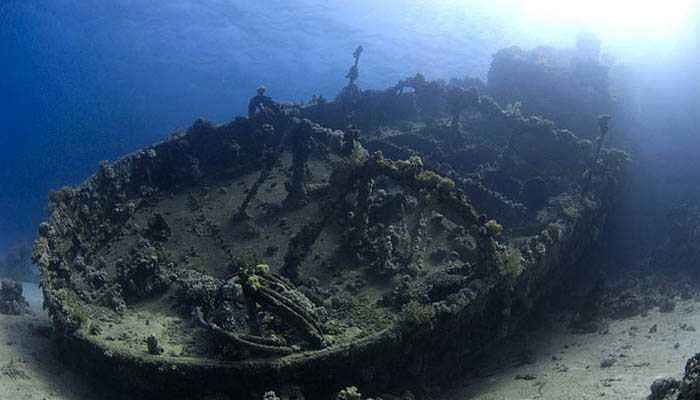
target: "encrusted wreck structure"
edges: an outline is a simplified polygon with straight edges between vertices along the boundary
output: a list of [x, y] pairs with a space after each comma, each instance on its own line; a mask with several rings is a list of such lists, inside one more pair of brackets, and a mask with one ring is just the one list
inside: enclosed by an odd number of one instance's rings
[[22, 240], [11, 246], [4, 254], [0, 254], [0, 277], [18, 281], [31, 282], [37, 281], [38, 277], [38, 269], [32, 263], [32, 241]]
[[[494, 344], [511, 334], [596, 240], [614, 200], [627, 161], [626, 155], [575, 135], [542, 118], [525, 116], [516, 108], [502, 109], [495, 101], [473, 89], [429, 81], [419, 75], [384, 91], [362, 91], [355, 85], [333, 101], [268, 110], [218, 126], [199, 120], [186, 132], [100, 168], [98, 172], [79, 187], [62, 189], [50, 194], [50, 219], [41, 226], [33, 257], [42, 270], [42, 288], [66, 358], [114, 384], [153, 398], [198, 398], [207, 395], [260, 398], [265, 391], [294, 386], [309, 398], [324, 398], [353, 383], [365, 393], [378, 393], [405, 382], [427, 386], [447, 381]], [[602, 139], [607, 131], [607, 117], [599, 120]]]
[[[500, 50], [494, 56], [488, 75], [487, 91], [499, 102], [504, 104], [519, 103], [526, 113], [541, 115], [556, 121], [560, 126], [573, 130], [581, 137], [592, 138], [597, 135], [596, 116], [620, 110], [616, 103], [625, 99], [613, 99], [609, 75], [610, 63], [606, 63], [601, 52], [601, 41], [592, 35], [584, 34], [579, 37], [575, 48], [567, 48], [539, 47], [529, 50], [513, 47]], [[623, 143], [619, 136], [614, 143]]]
[[30, 312], [30, 307], [23, 295], [23, 287], [21, 283], [10, 280], [1, 279], [0, 282], [0, 314], [9, 315], [16, 315], [14, 316], [25, 314]]

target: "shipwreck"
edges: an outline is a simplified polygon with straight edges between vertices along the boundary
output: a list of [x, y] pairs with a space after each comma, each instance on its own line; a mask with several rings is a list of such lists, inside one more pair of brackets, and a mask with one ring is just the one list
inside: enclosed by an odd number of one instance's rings
[[382, 91], [362, 91], [355, 85], [356, 73], [347, 88], [333, 101], [316, 98], [309, 104], [267, 106], [266, 98], [252, 106], [250, 116], [217, 126], [200, 119], [188, 130], [112, 163], [103, 163], [96, 174], [81, 185], [51, 192], [48, 220], [41, 225], [33, 256], [42, 269], [42, 286], [63, 354], [70, 362], [115, 385], [149, 398], [197, 398], [209, 395], [258, 398], [266, 391], [294, 387], [308, 398], [324, 398], [352, 383], [367, 393], [379, 393], [409, 382], [414, 386], [439, 384], [469, 369], [470, 363], [516, 330], [536, 305], [549, 295], [597, 240], [612, 208], [627, 164], [627, 154], [603, 146], [610, 118], [600, 117], [598, 139], [584, 139], [544, 118], [523, 115], [516, 104], [504, 108], [472, 87], [429, 81], [419, 75]]

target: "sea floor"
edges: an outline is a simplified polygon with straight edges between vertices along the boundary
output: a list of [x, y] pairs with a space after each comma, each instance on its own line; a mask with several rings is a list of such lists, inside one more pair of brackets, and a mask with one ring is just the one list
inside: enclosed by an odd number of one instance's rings
[[700, 329], [700, 302], [691, 300], [678, 302], [674, 311], [665, 314], [655, 310], [646, 315], [611, 322], [604, 333], [582, 334], [572, 334], [563, 323], [553, 323], [529, 334], [499, 351], [506, 356], [494, 355], [494, 359], [508, 359], [507, 354], [513, 354], [513, 348], [527, 349], [527, 357], [518, 357], [516, 362], [506, 367], [488, 369], [488, 376], [466, 382], [445, 394], [441, 400], [518, 400], [541, 399], [573, 400], [594, 399], [646, 399], [650, 392], [649, 387], [656, 378], [671, 376], [680, 378], [688, 358], [700, 351], [700, 338], [696, 329]]
[[89, 385], [84, 377], [67, 369], [53, 352], [50, 337], [50, 324], [48, 316], [42, 309], [42, 298], [38, 286], [31, 284], [24, 284], [24, 293], [32, 309], [32, 315], [18, 316], [0, 315], [0, 400], [112, 400]]
[[[606, 333], [582, 334], [571, 334], [562, 322], [554, 321], [522, 336], [492, 355], [493, 365], [483, 367], [482, 378], [463, 382], [443, 395], [441, 400], [459, 400], [596, 399], [644, 399], [653, 380], [661, 376], [679, 376], [687, 359], [700, 349], [700, 337], [695, 329], [700, 329], [700, 302], [690, 300], [679, 302], [671, 313], [651, 312], [647, 315], [611, 322]], [[35, 285], [25, 285], [25, 292], [35, 315], [18, 317], [0, 315], [0, 400], [101, 400], [110, 398], [89, 385], [86, 378], [67, 369], [52, 351], [48, 316], [41, 309], [41, 295]]]

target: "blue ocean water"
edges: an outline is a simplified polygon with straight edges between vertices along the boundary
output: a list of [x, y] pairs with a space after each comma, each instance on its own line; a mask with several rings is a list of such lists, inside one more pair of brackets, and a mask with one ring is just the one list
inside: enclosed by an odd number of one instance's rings
[[[43, 215], [48, 190], [76, 184], [93, 172], [101, 159], [112, 159], [158, 140], [176, 128], [184, 128], [200, 115], [220, 123], [244, 112], [247, 100], [260, 83], [269, 86], [269, 94], [277, 100], [303, 101], [318, 93], [331, 98], [345, 85], [344, 75], [352, 60], [352, 52], [358, 44], [365, 46], [359, 83], [364, 88], [383, 88], [420, 71], [430, 79], [472, 76], [485, 78], [493, 53], [512, 44], [530, 48], [540, 45], [571, 46], [581, 25], [527, 20], [514, 1], [457, 0], [430, 2], [411, 0], [374, 1], [304, 0], [238, 1], [32, 0], [5, 0], [0, 3], [0, 197], [0, 249], [19, 237], [31, 237]], [[661, 104], [684, 127], [688, 111], [674, 106], [676, 88], [693, 89], [684, 83], [693, 78], [658, 66], [656, 70], [647, 68], [633, 84], [640, 93], [660, 93], [660, 97], [639, 106], [639, 114], [650, 115], [655, 131], [666, 122], [664, 114], [652, 112]], [[687, 44], [662, 45], [643, 37], [635, 44], [603, 35], [616, 58], [647, 53], [647, 58], [665, 67], [671, 61], [666, 56]], [[667, 77], [660, 77], [658, 71], [672, 71]], [[695, 65], [690, 58], [684, 65]]]
[[199, 115], [220, 122], [241, 114], [256, 85], [266, 84], [275, 99], [301, 101], [319, 93], [332, 98], [345, 83], [343, 77], [350, 62], [353, 48], [362, 43], [366, 49], [360, 82], [363, 87], [382, 87], [419, 71], [433, 78], [485, 74], [492, 52], [513, 42], [505, 35], [504, 17], [473, 14], [468, 8], [447, 6], [435, 7], [414, 1], [381, 2], [364, 1], [352, 2], [296, 0], [255, 2], [205, 1], [158, 1], [44, 0], [26, 1], [4, 0], [0, 5], [0, 136], [0, 248], [18, 236], [31, 236], [42, 216], [48, 189], [76, 184], [94, 171], [100, 160], [114, 158], [161, 138], [177, 127], [185, 127]]

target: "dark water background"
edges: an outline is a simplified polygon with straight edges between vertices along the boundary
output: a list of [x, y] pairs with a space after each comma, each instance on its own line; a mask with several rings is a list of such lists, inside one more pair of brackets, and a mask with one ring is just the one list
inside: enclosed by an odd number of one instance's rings
[[[273, 1], [1, 0], [0, 7], [0, 249], [20, 238], [30, 238], [43, 215], [48, 189], [77, 184], [96, 170], [99, 160], [112, 159], [163, 138], [170, 131], [187, 126], [200, 115], [219, 123], [241, 114], [256, 85], [266, 84], [275, 99], [301, 101], [319, 93], [330, 99], [341, 89], [354, 47], [364, 45], [360, 83], [363, 88], [380, 88], [420, 71], [430, 79], [472, 76], [485, 78], [493, 52], [512, 44], [528, 48], [544, 44], [572, 46], [580, 26], [553, 27], [528, 25], [518, 19], [517, 10], [458, 2], [378, 1]], [[628, 110], [637, 119], [629, 125], [644, 160], [643, 193], [655, 206], [699, 191], [698, 87], [699, 54], [693, 33], [661, 43], [606, 42], [610, 52], [629, 66], [617, 70], [616, 84], [636, 99]], [[644, 213], [663, 215], [663, 207], [652, 207]]]

